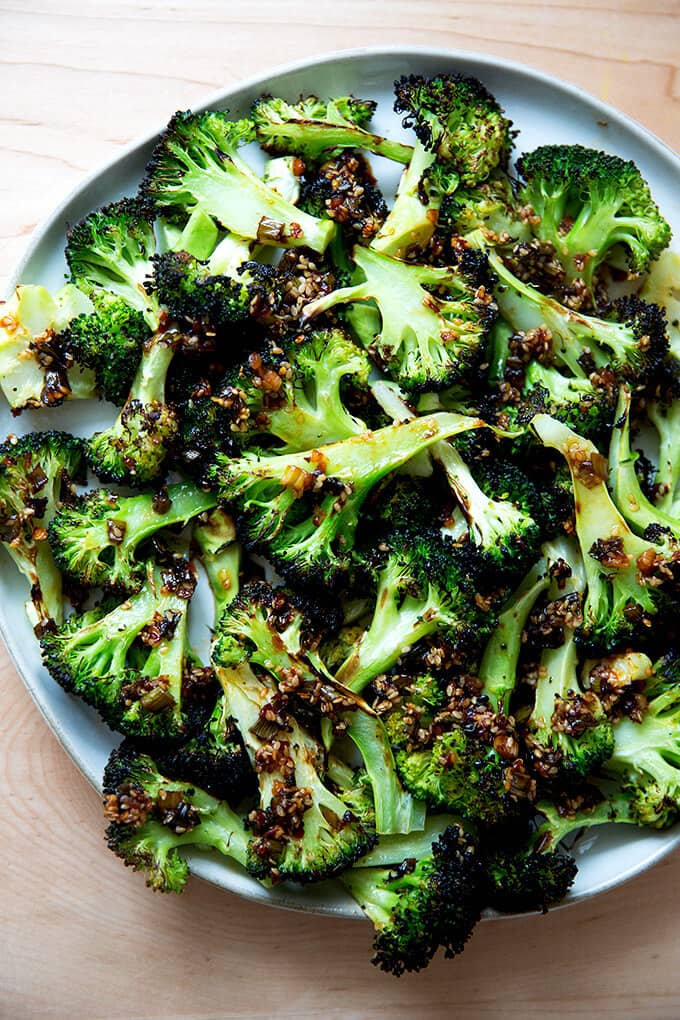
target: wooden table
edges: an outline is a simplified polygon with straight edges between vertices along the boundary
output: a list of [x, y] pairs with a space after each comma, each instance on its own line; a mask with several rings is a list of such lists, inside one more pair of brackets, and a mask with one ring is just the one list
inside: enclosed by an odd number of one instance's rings
[[[505, 1018], [677, 1018], [680, 1014], [680, 857], [676, 855], [618, 890], [547, 917], [483, 924], [460, 962], [435, 961], [427, 974], [395, 981], [369, 966], [369, 926], [265, 909], [194, 880], [181, 898], [152, 895], [103, 848], [100, 801], [49, 732], [4, 653], [0, 651], [0, 719], [2, 922], [0, 940], [0, 1017], [15, 1020], [30, 1018], [263, 1018]], [[347, 0], [343, 3], [257, 0], [246, 3], [193, 0], [131, 2], [4, 0], [0, 1], [1, 188], [4, 200], [0, 275], [9, 273], [36, 224], [62, 195], [130, 139], [155, 128], [173, 110], [191, 105], [215, 88], [289, 60], [327, 50], [388, 43], [448, 46], [496, 54], [549, 71], [618, 106], [676, 147], [680, 144], [678, 105], [679, 0], [570, 0], [499, 0], [487, 4], [449, 0]]]

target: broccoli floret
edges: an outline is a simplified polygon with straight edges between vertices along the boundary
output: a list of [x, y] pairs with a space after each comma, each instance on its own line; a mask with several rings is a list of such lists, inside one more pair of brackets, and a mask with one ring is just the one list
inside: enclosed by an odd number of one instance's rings
[[182, 892], [187, 880], [189, 871], [186, 861], [177, 853], [180, 848], [214, 849], [253, 871], [249, 847], [249, 836], [242, 819], [224, 803], [188, 783], [175, 781], [161, 775], [154, 760], [126, 740], [110, 757], [105, 770], [103, 784], [105, 817], [110, 821], [106, 834], [109, 848], [129, 867], [146, 873], [147, 886], [165, 892]]
[[237, 539], [234, 521], [224, 510], [219, 508], [200, 517], [193, 530], [192, 539], [197, 548], [201, 563], [206, 573], [215, 603], [214, 621], [216, 626], [226, 606], [238, 595], [240, 581], [239, 574], [242, 556], [242, 551]]
[[61, 335], [71, 321], [82, 315], [92, 313], [93, 307], [91, 300], [73, 285], [68, 284], [52, 296], [43, 286], [20, 285], [8, 301], [0, 303], [0, 386], [12, 410], [58, 406], [66, 399], [95, 397], [97, 391], [93, 372], [74, 363], [73, 355]]
[[[86, 293], [104, 291], [120, 298], [131, 308], [142, 314], [151, 332], [158, 329], [161, 310], [156, 300], [146, 287], [146, 281], [152, 269], [151, 259], [156, 252], [156, 242], [149, 208], [140, 199], [122, 199], [93, 212], [69, 230], [65, 254], [73, 282]], [[108, 341], [104, 334], [102, 344]]]
[[334, 606], [326, 604], [315, 605], [305, 597], [281, 587], [273, 588], [268, 582], [253, 582], [244, 586], [236, 599], [230, 602], [220, 619], [213, 655], [216, 662], [223, 667], [235, 667], [244, 662], [250, 662], [274, 677], [282, 691], [292, 691], [299, 697], [315, 707], [334, 725], [342, 724], [340, 712], [366, 706], [362, 699], [345, 688], [329, 673], [317, 652], [319, 641], [330, 631], [338, 628], [338, 614]]
[[649, 303], [657, 304], [664, 308], [667, 314], [669, 341], [672, 359], [677, 363], [680, 359], [680, 293], [678, 292], [677, 281], [680, 274], [680, 253], [668, 250], [661, 254], [657, 262], [653, 264], [647, 277], [640, 291], [640, 296]]
[[609, 495], [605, 482], [608, 473], [606, 460], [592, 443], [550, 417], [540, 414], [533, 419], [532, 427], [545, 446], [558, 450], [566, 459], [571, 475], [574, 493], [576, 531], [584, 562], [587, 588], [583, 609], [583, 625], [577, 629], [577, 638], [587, 645], [605, 652], [651, 626], [668, 590], [675, 582], [680, 554], [676, 543], [667, 536], [661, 546], [634, 535]]
[[485, 626], [481, 612], [472, 604], [454, 559], [434, 531], [424, 529], [418, 537], [408, 532], [395, 532], [389, 537], [387, 560], [378, 571], [374, 613], [368, 628], [349, 656], [336, 672], [337, 680], [359, 693], [373, 678], [390, 669], [409, 648], [434, 633], [446, 633], [456, 644], [464, 642], [468, 650], [483, 635]]
[[680, 689], [675, 682], [664, 683], [664, 665], [660, 662], [657, 666], [661, 675], [652, 682], [650, 693], [654, 694], [639, 722], [629, 718], [622, 719], [614, 728], [615, 741], [613, 753], [604, 770], [619, 782], [631, 800], [631, 813], [636, 824], [663, 830], [674, 824], [680, 814]]
[[95, 707], [110, 727], [130, 736], [169, 740], [178, 740], [203, 725], [211, 709], [210, 694], [214, 693], [211, 671], [197, 667], [188, 643], [187, 610], [197, 582], [186, 560], [177, 560], [162, 566], [147, 565], [146, 582], [138, 593], [117, 606], [106, 602], [80, 616], [73, 615], [57, 631], [46, 633], [42, 639], [43, 659], [50, 673], [67, 691], [76, 694]]
[[617, 156], [578, 145], [546, 145], [521, 156], [516, 165], [521, 181], [518, 196], [520, 203], [531, 206], [535, 214], [529, 221], [536, 236], [552, 243], [562, 259], [568, 281], [582, 278], [591, 290], [600, 265], [607, 261], [614, 247], [620, 244], [625, 248], [630, 269], [635, 274], [643, 273], [669, 244], [671, 231], [652, 198], [649, 187], [636, 165]]
[[76, 497], [71, 483], [84, 481], [85, 467], [83, 441], [61, 432], [31, 433], [19, 438], [10, 438], [0, 445], [0, 541], [30, 585], [30, 599], [26, 604], [26, 611], [38, 637], [47, 629], [63, 621], [62, 582], [47, 541], [47, 528], [63, 503], [67, 504]]
[[[339, 796], [331, 791], [321, 777], [326, 764], [323, 748], [294, 718], [285, 699], [271, 678], [257, 676], [245, 662], [234, 668], [222, 665], [219, 647], [215, 659], [218, 676], [224, 690], [226, 707], [242, 734], [257, 776], [260, 790], [260, 805], [249, 814], [249, 822], [254, 835], [252, 851], [259, 864], [259, 873], [302, 883], [321, 881], [345, 870], [375, 843], [372, 807], [367, 803], [363, 817], [357, 816]], [[229, 634], [223, 622], [219, 633]], [[357, 798], [352, 798], [353, 807], [357, 807]]]
[[[614, 747], [613, 729], [594, 690], [582, 690], [578, 680], [578, 651], [575, 638], [575, 630], [582, 620], [580, 607], [585, 585], [585, 575], [578, 550], [573, 548], [566, 559], [553, 560], [554, 576], [549, 591], [553, 612], [565, 607], [562, 615], [564, 640], [558, 647], [543, 648], [537, 673], [534, 706], [525, 724], [525, 737], [535, 771], [545, 780], [568, 783], [584, 779], [610, 758]], [[565, 578], [563, 566], [569, 564], [570, 576]]]
[[252, 296], [251, 287], [242, 279], [212, 273], [209, 261], [200, 261], [185, 251], [164, 253], [153, 258], [153, 274], [150, 285], [172, 317], [194, 329], [225, 331], [235, 325], [249, 320]]
[[89, 295], [95, 310], [90, 314], [81, 314], [72, 320], [60, 337], [78, 364], [93, 370], [97, 390], [105, 399], [119, 405], [124, 403], [131, 387], [144, 347], [150, 336], [150, 330], [143, 313], [130, 305], [124, 299], [106, 291], [92, 290]]
[[445, 197], [441, 205], [437, 227], [438, 234], [454, 238], [462, 236], [480, 228], [493, 233], [499, 237], [507, 234], [514, 239], [525, 241], [530, 239], [531, 233], [528, 224], [520, 215], [509, 178], [499, 172], [495, 172], [488, 179], [473, 187], [459, 188]]
[[538, 802], [537, 808], [545, 817], [526, 842], [518, 846], [496, 847], [484, 856], [484, 868], [488, 889], [487, 893], [489, 905], [502, 912], [545, 911], [564, 898], [572, 884], [577, 872], [576, 862], [571, 855], [559, 849], [560, 843], [572, 833], [602, 824], [632, 822], [629, 798], [616, 792], [605, 798], [595, 787], [586, 787], [557, 803], [545, 800]]
[[316, 219], [292, 205], [261, 180], [239, 154], [238, 149], [255, 138], [254, 124], [249, 120], [231, 121], [224, 112], [179, 113], [173, 117], [155, 149], [141, 191], [160, 210], [190, 212], [200, 209], [227, 229], [242, 237], [255, 240], [261, 244], [287, 247], [304, 245], [322, 253], [332, 239], [335, 229], [330, 221]]
[[87, 455], [89, 468], [102, 480], [137, 487], [146, 486], [162, 475], [166, 461], [179, 433], [179, 417], [175, 409], [166, 402], [165, 386], [167, 373], [177, 350], [178, 337], [174, 332], [156, 333], [145, 346], [127, 399], [114, 424], [104, 431], [96, 433], [88, 442]]
[[624, 651], [584, 662], [582, 673], [582, 682], [584, 687], [596, 693], [608, 718], [615, 723], [625, 715], [639, 722], [646, 708], [648, 697], [652, 692], [656, 692], [655, 683], [663, 675], [674, 676], [673, 682], [677, 682], [676, 670], [671, 668], [667, 671], [658, 663], [656, 672], [649, 657], [643, 653], [628, 649]]
[[523, 401], [574, 428], [582, 435], [594, 439], [609, 434], [616, 416], [615, 411], [617, 389], [615, 375], [607, 369], [591, 373], [587, 378], [566, 376], [555, 368], [532, 360], [526, 368], [524, 386], [522, 391]]
[[456, 543], [469, 542], [479, 563], [474, 565], [495, 578], [520, 574], [537, 553], [541, 530], [535, 518], [538, 505], [537, 493], [525, 473], [513, 465], [491, 460], [479, 462], [478, 474], [483, 485], [478, 484], [470, 468], [456, 448], [450, 443], [438, 443], [432, 454], [442, 465], [450, 487], [462, 511], [461, 518], [445, 525], [441, 530], [444, 537]]
[[448, 959], [461, 952], [480, 916], [482, 903], [479, 855], [474, 837], [457, 825], [447, 827], [428, 853], [417, 861], [410, 857], [394, 868], [353, 868], [342, 876], [342, 882], [373, 923], [376, 931], [374, 964], [398, 977], [406, 971], [417, 971], [426, 967], [438, 949], [442, 947]]
[[410, 146], [373, 134], [366, 129], [375, 109], [375, 102], [368, 100], [360, 100], [350, 96], [323, 101], [314, 96], [307, 96], [292, 104], [278, 97], [265, 96], [255, 101], [251, 114], [258, 140], [266, 152], [285, 155], [293, 153], [311, 162], [327, 159], [347, 148], [360, 148], [406, 164], [411, 157], [412, 150]]
[[241, 538], [246, 548], [259, 550], [269, 556], [284, 577], [302, 585], [334, 585], [348, 572], [361, 507], [374, 485], [390, 472], [400, 467], [435, 441], [484, 424], [480, 420], [451, 413], [442, 413], [391, 426], [301, 453], [270, 456], [247, 453], [237, 460], [219, 454], [212, 475], [223, 500], [235, 508]]
[[485, 280], [484, 261], [469, 257], [469, 252], [452, 267], [441, 267], [403, 262], [382, 253], [358, 246], [353, 251], [354, 261], [365, 277], [364, 281], [332, 292], [305, 306], [303, 317], [307, 320], [340, 304], [352, 304], [350, 321], [361, 341], [382, 367], [409, 393], [443, 389], [470, 372], [481, 359], [487, 335], [495, 318], [496, 308]]
[[[645, 302], [633, 295], [617, 299], [608, 306], [605, 318], [585, 315], [567, 308], [516, 277], [507, 267], [498, 253], [492, 249], [487, 249], [489, 264], [499, 280], [494, 292], [500, 314], [515, 332], [526, 335], [534, 346], [537, 340], [549, 351], [558, 366], [564, 366], [576, 377], [583, 377], [594, 371], [609, 368], [635, 381], [646, 378], [658, 368], [668, 348], [665, 317], [662, 308]], [[473, 231], [466, 240], [483, 250], [487, 245], [488, 237], [481, 231]]]
[[495, 99], [477, 79], [458, 75], [439, 74], [429, 79], [414, 75], [401, 77], [395, 84], [395, 112], [405, 114], [403, 126], [414, 128], [417, 138], [413, 156], [401, 179], [393, 208], [372, 245], [378, 250], [403, 259], [414, 249], [425, 247], [433, 235], [443, 198], [461, 186], [474, 186], [486, 179], [498, 166], [505, 164], [512, 144], [509, 123]]
[[[617, 506], [632, 529], [639, 533], [655, 535], [665, 530], [680, 540], [680, 520], [672, 511], [669, 513], [651, 503], [642, 490], [635, 468], [637, 455], [632, 452], [630, 444], [630, 416], [631, 394], [627, 387], [621, 387], [609, 451], [609, 461], [612, 495]], [[677, 446], [677, 438], [673, 437], [673, 443]]]
[[268, 435], [278, 439], [282, 445], [276, 445], [276, 453], [300, 452], [367, 432], [367, 426], [351, 414], [343, 404], [343, 388], [348, 382], [365, 388], [370, 372], [370, 363], [364, 352], [357, 348], [340, 329], [318, 331], [288, 342], [285, 346], [252, 353], [247, 362], [228, 376], [214, 398], [224, 410], [233, 440], [243, 446]]
[[301, 207], [316, 217], [326, 217], [338, 223], [350, 245], [357, 241], [367, 243], [379, 230], [387, 215], [387, 207], [366, 160], [356, 152], [343, 152], [340, 156], [324, 163], [312, 173], [305, 174], [301, 195]]
[[214, 797], [236, 804], [256, 793], [257, 785], [254, 772], [237, 728], [226, 709], [224, 694], [220, 693], [210, 718], [204, 728], [178, 747], [164, 743], [155, 745], [154, 753], [158, 767], [168, 777], [186, 782], [194, 783]]
[[104, 489], [94, 490], [59, 510], [49, 527], [49, 540], [56, 562], [65, 575], [88, 586], [128, 592], [138, 591], [145, 575], [144, 564], [135, 558], [138, 547], [162, 528], [181, 523], [185, 524], [194, 517], [217, 506], [217, 497], [198, 489], [190, 482], [173, 484], [155, 494], [147, 493], [132, 497], [121, 496]]

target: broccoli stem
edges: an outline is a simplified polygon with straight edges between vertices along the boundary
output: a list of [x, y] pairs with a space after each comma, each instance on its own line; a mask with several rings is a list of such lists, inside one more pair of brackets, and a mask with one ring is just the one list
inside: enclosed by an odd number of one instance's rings
[[435, 591], [429, 586], [427, 597], [423, 599], [407, 595], [402, 597], [399, 587], [400, 568], [398, 563], [389, 563], [381, 572], [376, 597], [376, 608], [370, 625], [358, 644], [336, 673], [338, 681], [358, 693], [376, 676], [390, 668], [409, 647], [438, 630], [444, 621], [448, 621], [448, 615], [443, 609]]
[[648, 404], [647, 415], [659, 435], [658, 467], [655, 481], [661, 492], [658, 501], [658, 507], [666, 514], [672, 514], [675, 519], [680, 515], [677, 492], [680, 475], [680, 443], [678, 439], [680, 432], [680, 400], [675, 400], [667, 407], [654, 402]]
[[28, 580], [31, 596], [25, 603], [25, 610], [32, 626], [37, 632], [51, 621], [59, 627], [63, 621], [64, 613], [61, 575], [54, 561], [48, 542], [44, 540], [36, 543], [34, 552], [29, 556], [23, 554], [20, 548], [15, 548], [9, 543], [3, 543], [4, 547], [21, 573]]
[[198, 548], [201, 562], [206, 573], [215, 604], [214, 624], [216, 625], [227, 605], [238, 595], [242, 554], [241, 546], [236, 539], [236, 529], [232, 518], [221, 509], [216, 509], [204, 520], [200, 520], [196, 526], [192, 536]]
[[541, 593], [546, 590], [550, 582], [545, 560], [541, 559], [529, 572], [512, 596], [499, 618], [498, 623], [485, 649], [478, 672], [479, 678], [483, 685], [483, 691], [489, 698], [496, 712], [508, 713], [510, 699], [516, 683], [516, 673], [521, 647], [522, 633], [534, 604]]
[[413, 248], [424, 248], [430, 240], [436, 227], [437, 214], [443, 195], [435, 193], [430, 197], [429, 186], [425, 186], [428, 200], [424, 203], [421, 198], [424, 176], [436, 160], [436, 153], [425, 149], [421, 143], [417, 142], [410, 162], [403, 172], [398, 188], [394, 205], [377, 235], [371, 243], [371, 247], [386, 254], [402, 258]]
[[634, 467], [637, 456], [632, 453], [630, 445], [630, 417], [631, 393], [626, 387], [621, 387], [615, 418], [615, 424], [612, 430], [609, 454], [610, 476], [613, 497], [623, 516], [637, 532], [642, 533], [651, 525], [661, 526], [669, 529], [676, 537], [680, 537], [680, 520], [651, 503], [643, 493]]
[[393, 913], [399, 902], [399, 894], [387, 889], [382, 883], [386, 876], [386, 868], [353, 868], [344, 873], [341, 877], [341, 881], [348, 889], [353, 897], [378, 930], [384, 927], [390, 923]]
[[393, 753], [382, 722], [376, 717], [359, 710], [346, 715], [348, 734], [361, 753], [373, 790], [376, 818], [376, 830], [379, 835], [400, 833], [405, 834], [424, 829], [426, 806], [424, 802], [416, 800], [404, 790], [398, 777]]
[[636, 824], [631, 814], [629, 797], [619, 791], [615, 791], [596, 804], [593, 808], [586, 811], [576, 811], [572, 814], [561, 813], [552, 801], [539, 801], [536, 806], [537, 810], [545, 816], [545, 820], [539, 825], [532, 838], [532, 845], [536, 853], [546, 853], [553, 850], [572, 833], [584, 828], [589, 828], [609, 823]]
[[451, 815], [428, 815], [422, 831], [387, 836], [382, 835], [378, 845], [354, 863], [354, 868], [384, 867], [397, 865], [407, 858], [420, 859], [431, 852], [432, 845], [450, 825], [462, 824], [459, 819]]

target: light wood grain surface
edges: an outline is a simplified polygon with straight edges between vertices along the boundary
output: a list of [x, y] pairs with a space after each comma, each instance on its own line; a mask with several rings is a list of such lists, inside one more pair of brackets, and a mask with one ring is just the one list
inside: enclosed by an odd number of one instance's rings
[[[482, 924], [461, 961], [436, 961], [427, 973], [394, 981], [369, 966], [369, 926], [272, 910], [242, 901], [195, 879], [181, 898], [154, 895], [103, 848], [100, 800], [57, 744], [4, 653], [0, 650], [0, 907], [0, 1017], [15, 1020], [40, 1017], [74, 1020], [152, 1018], [418, 1018], [677, 1018], [680, 1014], [680, 855], [613, 892], [550, 916]], [[676, 148], [680, 145], [678, 63], [680, 19], [679, 0], [499, 0], [485, 3], [450, 0], [300, 0], [99, 2], [4, 2], [0, 2], [0, 192], [2, 196], [0, 287], [20, 256], [35, 225], [63, 195], [124, 144], [216, 88], [286, 61], [338, 48], [391, 43], [446, 46], [495, 54], [532, 65], [575, 83], [624, 110]]]

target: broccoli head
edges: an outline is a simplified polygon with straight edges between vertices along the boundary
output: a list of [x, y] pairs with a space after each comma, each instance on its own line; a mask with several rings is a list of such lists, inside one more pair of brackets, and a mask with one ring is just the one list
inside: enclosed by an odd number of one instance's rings
[[383, 253], [357, 246], [353, 254], [354, 261], [365, 277], [363, 282], [337, 290], [308, 304], [302, 315], [307, 320], [340, 304], [352, 304], [350, 322], [362, 342], [385, 370], [408, 392], [440, 390], [470, 373], [482, 358], [487, 335], [495, 318], [496, 309], [485, 273], [485, 261], [467, 253], [451, 267], [436, 267], [424, 264], [406, 263]]
[[231, 121], [225, 112], [206, 111], [201, 113], [179, 112], [173, 117], [156, 147], [142, 185], [142, 192], [158, 210], [171, 214], [179, 208], [182, 214], [200, 210], [240, 237], [255, 240], [260, 244], [287, 247], [304, 245], [322, 253], [332, 239], [335, 229], [330, 221], [317, 219], [297, 208], [264, 183], [239, 154], [239, 148], [255, 139], [254, 124], [249, 120]]
[[211, 269], [209, 261], [202, 261], [183, 251], [178, 252], [170, 251], [153, 257], [153, 274], [150, 285], [171, 316], [193, 330], [214, 331], [224, 331], [249, 320], [252, 296], [250, 287], [244, 280], [214, 273]]
[[202, 726], [210, 712], [214, 688], [212, 672], [198, 666], [189, 646], [187, 627], [188, 605], [195, 589], [196, 579], [186, 560], [175, 560], [160, 566], [147, 565], [146, 581], [139, 592], [120, 604], [105, 602], [79, 616], [74, 614], [57, 630], [42, 637], [43, 660], [50, 673], [67, 691], [76, 694], [95, 707], [109, 726], [127, 735], [150, 739], [179, 740]]
[[148, 886], [158, 891], [179, 893], [184, 889], [189, 873], [188, 865], [178, 851], [183, 848], [214, 849], [252, 871], [249, 849], [250, 838], [242, 818], [234, 813], [228, 805], [189, 783], [172, 780], [161, 774], [154, 760], [130, 741], [126, 741], [112, 753], [105, 770], [103, 785], [105, 818], [110, 822], [106, 834], [109, 848], [128, 866], [145, 873]]
[[634, 163], [613, 155], [579, 145], [544, 145], [521, 156], [516, 165], [521, 180], [518, 197], [521, 204], [531, 206], [535, 215], [528, 219], [536, 236], [552, 243], [562, 259], [568, 281], [581, 277], [591, 289], [599, 267], [608, 260], [614, 246], [622, 245], [626, 251], [630, 270], [636, 275], [645, 271], [669, 244], [671, 231], [652, 198], [649, 186]]
[[154, 494], [146, 493], [131, 497], [124, 497], [104, 489], [93, 490], [57, 512], [49, 527], [49, 541], [57, 564], [66, 576], [90, 587], [103, 587], [108, 590], [132, 592], [138, 590], [145, 577], [144, 563], [135, 557], [138, 547], [162, 528], [187, 522], [202, 513], [215, 507], [218, 499], [187, 482], [173, 484]]
[[47, 540], [47, 528], [62, 506], [66, 507], [76, 497], [72, 482], [83, 482], [85, 473], [84, 449], [82, 441], [62, 432], [51, 431], [10, 438], [0, 445], [0, 541], [30, 585], [30, 601], [25, 605], [28, 616], [38, 636], [63, 620], [62, 582]]

